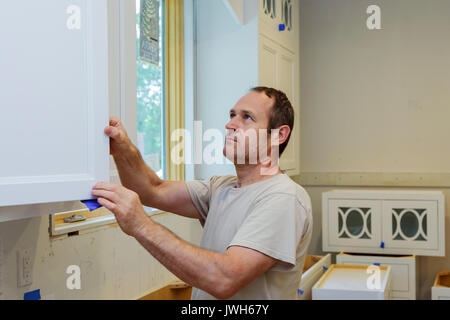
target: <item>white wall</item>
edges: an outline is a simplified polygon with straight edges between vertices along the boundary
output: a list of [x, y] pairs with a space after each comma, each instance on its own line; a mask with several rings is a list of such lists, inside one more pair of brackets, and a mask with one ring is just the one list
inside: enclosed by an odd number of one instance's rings
[[[257, 58], [258, 46], [257, 0], [245, 0], [245, 25], [238, 24], [223, 2], [218, 0], [197, 0], [196, 48], [197, 52], [197, 91], [196, 120], [203, 121], [203, 131], [213, 128], [221, 130], [225, 137], [225, 126], [229, 119], [229, 110], [234, 106], [241, 96], [245, 95], [249, 89], [258, 85], [258, 62]], [[211, 175], [235, 174], [234, 165], [196, 165], [196, 177], [200, 179], [208, 179]], [[210, 143], [206, 142], [204, 148]]]
[[[301, 172], [308, 172], [424, 172], [450, 172], [450, 149], [447, 142], [450, 137], [449, 117], [450, 83], [450, 41], [447, 40], [450, 28], [450, 2], [446, 0], [425, 1], [421, 0], [301, 0], [301, 104], [302, 108], [301, 123]], [[446, 257], [418, 257], [419, 268], [418, 299], [431, 299], [431, 287], [438, 271], [450, 268], [450, 247], [447, 240]], [[342, 187], [332, 185], [320, 187], [316, 186], [305, 186], [312, 199], [314, 218], [313, 238], [309, 251], [313, 254], [322, 254], [321, 205], [321, 196], [323, 192]], [[372, 4], [380, 5], [382, 12], [382, 31], [368, 31], [366, 27], [366, 8]], [[434, 188], [430, 190], [443, 190], [446, 197], [446, 238], [450, 238], [450, 188]]]
[[[141, 297], [168, 284], [177, 278], [160, 264], [133, 238], [129, 237], [121, 231], [119, 227], [108, 227], [82, 235], [70, 237], [62, 240], [50, 240], [48, 231], [49, 223], [48, 216], [0, 223], [0, 238], [3, 242], [4, 252], [3, 283], [4, 287], [2, 299], [23, 299], [23, 293], [40, 289], [42, 298], [59, 299], [133, 299]], [[169, 228], [182, 238], [195, 244], [199, 243], [201, 229], [198, 222], [172, 215], [165, 215], [154, 219], [159, 223]], [[31, 248], [33, 252], [33, 285], [21, 288], [17, 287], [17, 250]], [[69, 290], [66, 286], [66, 281], [69, 276], [66, 272], [68, 265], [78, 265], [81, 269], [81, 290]]]
[[[450, 2], [446, 0], [425, 1], [421, 0], [302, 0], [301, 20], [302, 129], [302, 172], [355, 172], [438, 173], [450, 172], [450, 151], [448, 147], [450, 110], [449, 104], [450, 98], [450, 42], [448, 36], [450, 29]], [[381, 9], [382, 30], [369, 31], [366, 25], [368, 5], [377, 4]]]

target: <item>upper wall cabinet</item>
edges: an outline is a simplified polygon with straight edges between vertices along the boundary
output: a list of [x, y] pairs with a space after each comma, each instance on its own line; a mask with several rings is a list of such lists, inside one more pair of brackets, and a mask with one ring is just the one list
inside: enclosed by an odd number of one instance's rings
[[297, 53], [299, 37], [299, 0], [260, 0], [258, 17], [259, 15], [259, 30], [260, 34], [272, 39], [293, 53]]
[[295, 115], [295, 120], [294, 129], [291, 135], [289, 144], [280, 159], [280, 167], [290, 175], [296, 175], [300, 173], [300, 123], [299, 119], [300, 115], [300, 96], [299, 43], [299, 29], [298, 20], [299, 14], [298, 1], [284, 0], [260, 0], [258, 9], [259, 29], [259, 60], [259, 84], [263, 86], [268, 86], [276, 88], [283, 91], [288, 97], [294, 107]]
[[1, 111], [0, 142], [1, 157], [0, 176], [0, 206], [6, 206], [89, 199], [92, 186], [98, 181], [109, 179], [109, 151], [108, 140], [103, 131], [108, 122], [108, 59], [107, 0], [22, 0], [3, 2], [0, 12], [0, 37], [2, 44], [0, 55], [0, 101]]
[[444, 196], [441, 192], [421, 191], [334, 191], [323, 194], [322, 222], [323, 232], [323, 251], [340, 251], [360, 253], [409, 254], [428, 256], [445, 256], [445, 223]]

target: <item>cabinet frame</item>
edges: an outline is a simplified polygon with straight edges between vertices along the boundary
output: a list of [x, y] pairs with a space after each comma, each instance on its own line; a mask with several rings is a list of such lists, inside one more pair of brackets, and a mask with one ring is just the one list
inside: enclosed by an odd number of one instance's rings
[[[342, 251], [356, 253], [379, 254], [411, 255], [426, 256], [445, 256], [445, 201], [443, 193], [439, 191], [409, 191], [387, 190], [334, 190], [334, 191], [323, 193], [322, 198], [322, 216], [323, 250], [326, 252], [340, 252]], [[345, 201], [357, 199], [364, 201], [378, 201], [382, 209], [380, 216], [380, 231], [373, 230], [373, 232], [381, 232], [381, 238], [380, 245], [376, 247], [365, 246], [360, 242], [355, 241], [355, 245], [340, 245], [333, 242], [330, 225], [334, 221], [329, 219], [332, 212], [330, 210], [330, 201], [339, 200]], [[433, 203], [437, 211], [436, 221], [431, 224], [437, 233], [436, 240], [430, 242], [426, 245], [422, 245], [414, 246], [417, 242], [408, 241], [405, 245], [399, 246], [397, 241], [390, 241], [387, 236], [387, 232], [392, 230], [392, 220], [386, 221], [387, 214], [386, 211], [389, 206], [382, 205], [396, 200], [400, 203], [420, 204], [421, 203], [426, 204]]]

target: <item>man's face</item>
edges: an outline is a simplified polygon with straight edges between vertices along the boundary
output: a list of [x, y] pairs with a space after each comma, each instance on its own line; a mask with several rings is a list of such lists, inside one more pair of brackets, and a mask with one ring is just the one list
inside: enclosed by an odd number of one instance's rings
[[[235, 106], [230, 111], [230, 120], [226, 125], [227, 135], [223, 152], [226, 157], [235, 164], [255, 164], [259, 161], [260, 151], [265, 155], [270, 153], [270, 136], [267, 132], [270, 112], [275, 101], [262, 92], [250, 92], [239, 100]], [[259, 134], [266, 132], [266, 137]]]

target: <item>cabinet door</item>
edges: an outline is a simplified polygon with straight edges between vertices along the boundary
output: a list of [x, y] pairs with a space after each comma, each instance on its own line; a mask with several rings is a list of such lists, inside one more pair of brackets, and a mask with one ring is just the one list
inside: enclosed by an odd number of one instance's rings
[[419, 252], [416, 250], [438, 250], [439, 245], [438, 210], [438, 201], [399, 201], [383, 201], [383, 239], [387, 249], [409, 249], [413, 252]]
[[[299, 34], [299, 0], [259, 0], [259, 33], [275, 41], [282, 46], [292, 52], [298, 52]], [[284, 30], [280, 30], [280, 25], [284, 25]]]
[[98, 180], [109, 180], [109, 151], [108, 140], [103, 131], [108, 122], [108, 67], [107, 0], [18, 0], [2, 2], [0, 13], [0, 37], [2, 44], [0, 55], [0, 103], [2, 110], [2, 123], [0, 130], [2, 156], [0, 170], [0, 206], [79, 200], [91, 198], [90, 190]]
[[323, 218], [327, 219], [327, 225], [325, 231], [328, 235], [328, 244], [332, 246], [336, 246], [336, 251], [343, 250], [352, 252], [352, 249], [359, 253], [362, 248], [375, 248], [379, 246], [381, 237], [381, 202], [376, 200], [353, 200], [349, 199], [343, 200], [334, 200], [330, 199], [328, 203], [328, 216]]
[[298, 87], [299, 72], [298, 65], [298, 57], [271, 40], [263, 36], [259, 36], [259, 79], [260, 85], [264, 86], [273, 87], [282, 91], [287, 95], [294, 109], [295, 115], [295, 124], [287, 147], [280, 159], [280, 166], [282, 170], [286, 170], [287, 174], [292, 175], [296, 175], [300, 173], [300, 132], [299, 128], [300, 124], [299, 118], [300, 114]]

